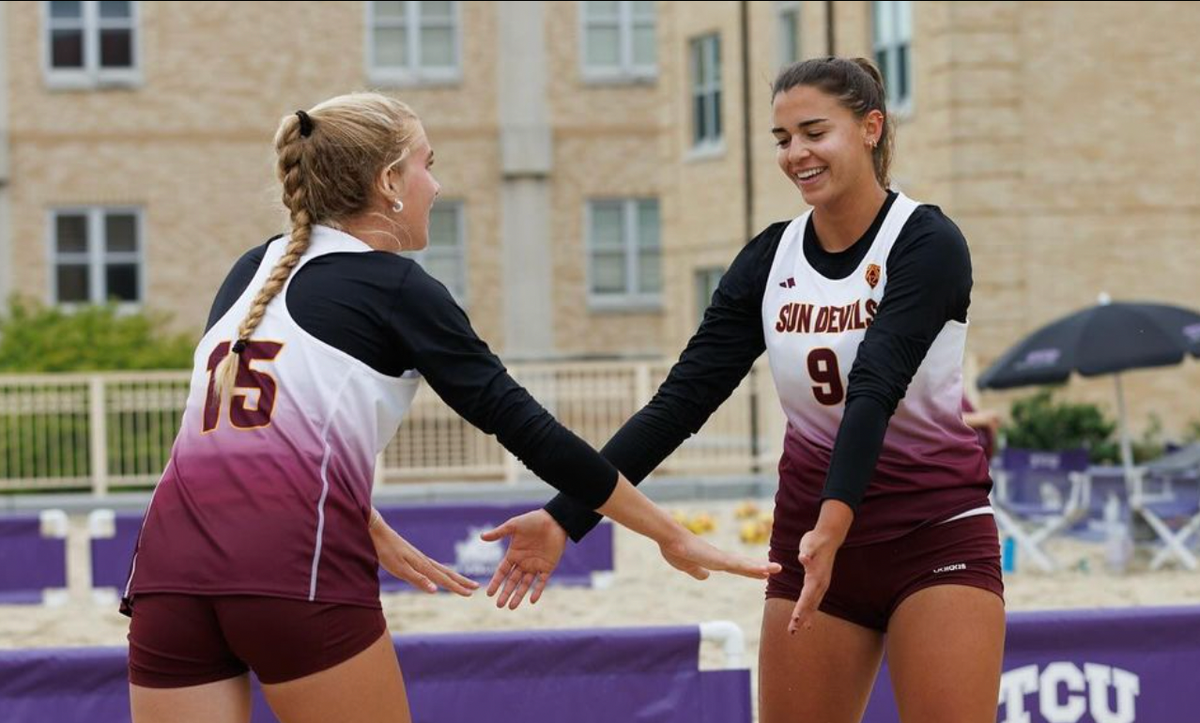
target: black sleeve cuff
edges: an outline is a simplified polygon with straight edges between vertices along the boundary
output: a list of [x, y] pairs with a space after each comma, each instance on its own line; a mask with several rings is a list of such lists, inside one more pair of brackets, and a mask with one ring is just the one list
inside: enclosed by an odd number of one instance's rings
[[594, 511], [583, 506], [569, 497], [561, 493], [549, 501], [544, 508], [567, 533], [574, 542], [578, 543], [602, 520], [602, 516]]

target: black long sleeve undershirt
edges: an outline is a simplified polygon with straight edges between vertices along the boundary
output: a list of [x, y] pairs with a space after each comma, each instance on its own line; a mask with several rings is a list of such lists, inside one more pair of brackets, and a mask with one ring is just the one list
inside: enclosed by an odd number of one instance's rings
[[[920, 206], [909, 219], [887, 258], [887, 286], [871, 328], [867, 330], [850, 373], [845, 407], [822, 498], [840, 499], [856, 509], [870, 481], [890, 419], [929, 348], [948, 320], [966, 321], [971, 285], [971, 267], [966, 242], [958, 228], [936, 206]], [[762, 301], [771, 267], [786, 221], [769, 226], [741, 250], [720, 282], [700, 326], [650, 402], [626, 422], [600, 452], [634, 483], [639, 483], [687, 438], [696, 432], [733, 391], [765, 348], [762, 320]], [[828, 279], [843, 279], [860, 266], [896, 196], [891, 193], [868, 231], [853, 246], [837, 254], [823, 251], [810, 224], [805, 230], [804, 251], [810, 265]], [[545, 507], [576, 542], [591, 530], [601, 517], [559, 494]]]
[[[391, 377], [415, 368], [443, 400], [468, 422], [495, 437], [535, 474], [589, 510], [605, 503], [618, 480], [615, 467], [577, 436], [564, 427], [509, 375], [502, 362], [475, 333], [467, 316], [446, 288], [410, 259], [383, 252], [325, 254], [305, 264], [292, 281], [285, 300], [289, 314], [308, 333]], [[209, 328], [224, 315], [248, 286], [263, 259], [267, 243], [246, 253], [233, 267], [215, 298], [208, 320]]]

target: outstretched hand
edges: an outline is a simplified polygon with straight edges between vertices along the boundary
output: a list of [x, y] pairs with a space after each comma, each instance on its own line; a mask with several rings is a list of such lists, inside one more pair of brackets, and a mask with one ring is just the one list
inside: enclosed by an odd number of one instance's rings
[[371, 534], [380, 566], [395, 577], [429, 593], [436, 593], [440, 587], [465, 597], [470, 597], [479, 584], [465, 577], [439, 562], [428, 557], [380, 520], [372, 527]]
[[508, 549], [487, 587], [487, 596], [496, 598], [497, 608], [517, 609], [530, 591], [530, 604], [537, 604], [549, 579], [561, 560], [567, 541], [567, 534], [546, 511], [539, 509], [510, 519], [496, 528], [480, 535], [484, 541], [492, 542], [510, 538]]
[[660, 545], [660, 553], [669, 564], [699, 580], [706, 580], [712, 572], [723, 572], [756, 579], [764, 579], [782, 570], [778, 563], [764, 563], [755, 561], [747, 557], [724, 551], [706, 542], [690, 532], [684, 532], [676, 540]]

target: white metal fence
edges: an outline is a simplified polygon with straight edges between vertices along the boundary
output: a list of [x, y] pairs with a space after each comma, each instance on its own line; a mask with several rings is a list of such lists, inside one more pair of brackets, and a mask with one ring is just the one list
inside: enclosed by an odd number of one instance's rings
[[[156, 484], [177, 432], [187, 393], [188, 375], [185, 371], [43, 375], [0, 375], [0, 491], [86, 489], [101, 495], [114, 488], [146, 488]], [[509, 480], [530, 474], [493, 439], [472, 427], [425, 387], [420, 391], [397, 436], [383, 453], [377, 479], [384, 484], [435, 481]], [[559, 420], [597, 448], [622, 424], [648, 400], [669, 370], [669, 361], [513, 364], [509, 371]], [[698, 434], [687, 442], [658, 469], [659, 474], [708, 476], [769, 470], [777, 458], [783, 418], [764, 366], [751, 374]]]

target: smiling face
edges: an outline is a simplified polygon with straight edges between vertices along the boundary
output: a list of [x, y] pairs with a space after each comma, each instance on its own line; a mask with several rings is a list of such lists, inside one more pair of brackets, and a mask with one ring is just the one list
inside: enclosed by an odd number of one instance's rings
[[859, 193], [878, 185], [872, 156], [873, 144], [878, 143], [883, 125], [883, 115], [878, 111], [870, 111], [860, 120], [836, 98], [813, 86], [799, 85], [774, 96], [772, 132], [776, 141], [778, 166], [800, 191], [806, 203], [814, 207], [832, 205], [846, 194]]

